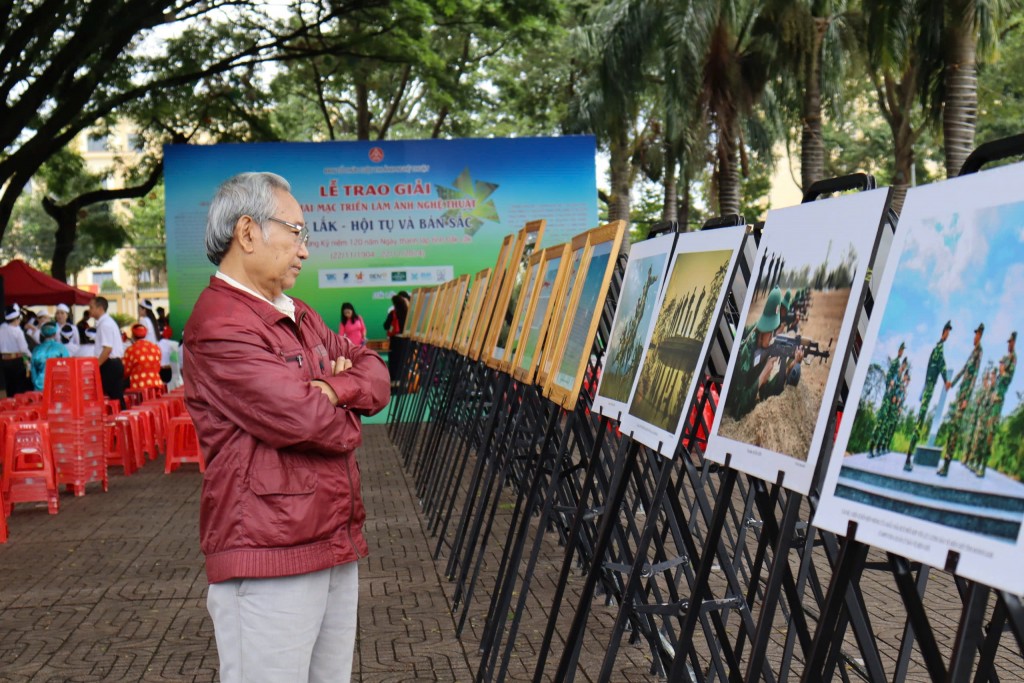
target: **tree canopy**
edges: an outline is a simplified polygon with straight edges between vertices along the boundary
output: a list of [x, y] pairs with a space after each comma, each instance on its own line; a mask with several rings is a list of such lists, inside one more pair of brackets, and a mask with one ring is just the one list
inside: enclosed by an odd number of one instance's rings
[[[1023, 87], [1015, 77], [1024, 47], [1021, 4], [1016, 0], [919, 0], [899, 4], [873, 0], [307, 0], [280, 7], [250, 0], [145, 0], [77, 2], [0, 1], [0, 241], [5, 247], [50, 252], [55, 275], [100, 254], [83, 240], [117, 243], [118, 231], [98, 232], [94, 218], [108, 201], [147, 194], [159, 175], [160, 158], [148, 156], [119, 189], [70, 184], [55, 193], [46, 181], [76, 135], [129, 118], [150, 150], [167, 141], [332, 140], [593, 133], [609, 160], [609, 182], [601, 192], [609, 216], [648, 222], [670, 218], [693, 226], [704, 216], [742, 211], [761, 219], [776, 159], [785, 149], [798, 160], [802, 187], [824, 176], [865, 169], [898, 186], [955, 173], [979, 131], [983, 139], [1015, 131]], [[45, 202], [58, 227], [29, 204]]]

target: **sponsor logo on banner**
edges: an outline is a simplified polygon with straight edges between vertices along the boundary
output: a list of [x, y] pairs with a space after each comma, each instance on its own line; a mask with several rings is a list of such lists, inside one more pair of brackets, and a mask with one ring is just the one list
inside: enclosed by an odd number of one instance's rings
[[454, 278], [454, 266], [427, 266], [402, 270], [394, 270], [388, 267], [372, 268], [365, 268], [357, 270], [339, 269], [323, 269], [318, 272], [318, 281], [320, 288], [359, 287], [364, 286], [369, 287], [384, 284], [414, 282], [418, 284], [441, 284]]
[[384, 158], [384, 152], [382, 148], [378, 147], [374, 147], [369, 150], [368, 158], [375, 163], [380, 163]]

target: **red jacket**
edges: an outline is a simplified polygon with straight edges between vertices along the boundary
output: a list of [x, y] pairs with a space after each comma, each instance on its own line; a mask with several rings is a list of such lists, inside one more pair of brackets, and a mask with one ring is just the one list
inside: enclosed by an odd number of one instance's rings
[[[356, 560], [369, 552], [362, 531], [365, 516], [354, 449], [361, 444], [360, 415], [378, 413], [389, 401], [388, 369], [378, 355], [331, 332], [318, 314], [296, 299], [295, 323], [269, 304], [212, 277], [210, 285], [200, 296], [185, 329], [184, 363], [186, 402], [207, 461], [200, 506], [200, 539], [210, 583], [243, 577], [277, 577], [312, 572]], [[328, 382], [340, 398], [336, 407], [310, 381], [315, 378]], [[352, 369], [332, 377], [332, 361], [342, 354], [352, 361]]]

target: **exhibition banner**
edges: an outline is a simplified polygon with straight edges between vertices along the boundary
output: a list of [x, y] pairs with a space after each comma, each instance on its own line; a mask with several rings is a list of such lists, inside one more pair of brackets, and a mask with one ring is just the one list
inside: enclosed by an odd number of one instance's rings
[[204, 242], [208, 206], [220, 182], [244, 171], [271, 171], [288, 180], [310, 230], [309, 255], [295, 287], [287, 293], [308, 302], [336, 329], [342, 303], [349, 301], [366, 321], [370, 339], [384, 337], [382, 325], [393, 294], [447, 281], [493, 264], [505, 236], [521, 229], [527, 221], [546, 219], [545, 245], [560, 243], [598, 224], [594, 137], [588, 136], [544, 138], [278, 143], [165, 146], [167, 261], [171, 317], [182, 330], [195, 302], [217, 268], [207, 259]]

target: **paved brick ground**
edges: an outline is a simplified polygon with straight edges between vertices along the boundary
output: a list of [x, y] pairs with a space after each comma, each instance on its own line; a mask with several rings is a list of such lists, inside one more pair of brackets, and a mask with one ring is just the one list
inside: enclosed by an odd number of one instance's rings
[[[205, 603], [206, 584], [197, 545], [197, 502], [202, 478], [194, 468], [164, 476], [161, 462], [152, 462], [131, 478], [113, 474], [107, 494], [93, 484], [84, 498], [62, 497], [60, 515], [49, 516], [44, 506], [19, 505], [10, 521], [11, 541], [0, 548], [0, 681], [217, 681], [217, 655]], [[412, 483], [382, 425], [369, 425], [360, 458], [368, 516], [367, 533], [372, 556], [361, 564], [360, 631], [354, 680], [372, 683], [419, 681], [471, 681], [479, 661], [478, 644], [504, 536], [501, 526], [489, 546], [476, 597], [469, 609], [462, 640], [457, 639], [451, 606], [453, 584], [444, 577], [445, 558], [431, 559], [436, 540], [429, 536]], [[544, 555], [551, 559], [538, 566], [510, 663], [508, 680], [530, 680], [562, 553], [552, 534], [546, 534]], [[595, 601], [576, 681], [596, 681], [616, 609]], [[891, 585], [872, 579], [865, 585], [876, 631], [897, 642], [902, 624]], [[652, 681], [649, 654], [644, 646], [621, 644], [614, 681]], [[950, 636], [955, 633], [958, 597], [948, 580], [930, 599], [950, 606], [931, 613]], [[998, 662], [1002, 681], [1024, 680], [1021, 660], [1004, 646]], [[553, 643], [547, 671], [553, 671], [561, 650], [561, 641]], [[572, 606], [581, 578], [574, 577], [564, 604]], [[919, 666], [907, 680], [928, 680]], [[786, 626], [779, 621], [780, 639]]]

